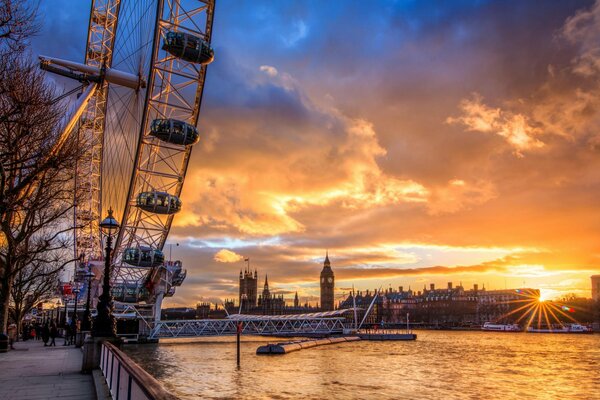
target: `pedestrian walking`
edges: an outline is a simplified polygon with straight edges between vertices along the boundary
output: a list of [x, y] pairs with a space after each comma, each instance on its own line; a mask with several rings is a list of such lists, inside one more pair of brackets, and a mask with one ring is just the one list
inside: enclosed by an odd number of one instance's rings
[[45, 345], [46, 347], [50, 337], [50, 329], [48, 323], [46, 322], [42, 328], [41, 332], [41, 336], [44, 343], [44, 347]]
[[54, 322], [52, 322], [50, 329], [50, 337], [51, 341], [49, 345], [50, 346], [56, 346], [55, 340], [56, 336], [57, 338], [58, 332], [57, 328]]
[[77, 325], [77, 317], [75, 316], [74, 315], [69, 325], [69, 344], [74, 345], [75, 343], [75, 328]]
[[29, 338], [29, 325], [27, 324], [23, 324], [22, 327], [21, 336], [23, 341], [27, 341]]
[[14, 350], [14, 346], [13, 345], [15, 341], [17, 338], [17, 327], [15, 323], [9, 325], [7, 330], [8, 332], [10, 349]]
[[72, 337], [72, 328], [71, 324], [67, 323], [64, 327], [64, 346], [67, 346], [73, 344], [71, 343]]

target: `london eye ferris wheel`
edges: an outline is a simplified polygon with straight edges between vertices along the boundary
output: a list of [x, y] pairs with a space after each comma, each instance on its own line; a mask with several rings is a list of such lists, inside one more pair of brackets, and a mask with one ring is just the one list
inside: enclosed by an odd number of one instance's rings
[[66, 126], [64, 134], [76, 135], [86, 152], [77, 166], [75, 188], [77, 201], [74, 214], [75, 232], [75, 253], [91, 267], [102, 264], [102, 241], [99, 225], [101, 217], [111, 211], [121, 223], [111, 260], [113, 270], [111, 278], [115, 300], [123, 304], [152, 306], [154, 317], [159, 317], [162, 298], [173, 294], [186, 276], [180, 261], [166, 262], [162, 251], [175, 215], [183, 206], [180, 197], [192, 149], [200, 138], [198, 125], [207, 65], [215, 58], [210, 44], [215, 0], [92, 0], [84, 63], [41, 56], [41, 68], [82, 82], [83, 89], [70, 122]]

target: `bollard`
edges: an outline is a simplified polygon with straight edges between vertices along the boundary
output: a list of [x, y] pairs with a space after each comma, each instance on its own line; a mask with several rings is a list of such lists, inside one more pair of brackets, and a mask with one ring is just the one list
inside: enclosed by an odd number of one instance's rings
[[81, 348], [83, 346], [84, 340], [86, 335], [89, 335], [90, 332], [86, 331], [79, 331], [76, 333], [75, 340], [75, 345], [77, 348]]

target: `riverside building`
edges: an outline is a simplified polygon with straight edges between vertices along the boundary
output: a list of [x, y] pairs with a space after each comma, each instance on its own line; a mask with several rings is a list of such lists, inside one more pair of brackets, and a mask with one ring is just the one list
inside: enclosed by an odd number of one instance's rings
[[591, 275], [592, 295], [592, 299], [597, 302], [600, 301], [600, 275], [593, 275], [592, 277]]
[[[406, 290], [401, 286], [396, 290], [390, 288], [380, 293], [375, 300], [370, 314], [365, 323], [369, 324], [376, 323], [404, 324], [408, 313], [410, 321], [428, 326], [460, 327], [474, 325], [480, 325], [487, 321], [512, 322], [519, 317], [518, 313], [511, 313], [516, 309], [523, 306], [526, 302], [537, 302], [541, 293], [537, 289], [525, 288], [506, 290], [491, 290], [482, 289], [476, 284], [470, 289], [466, 290], [461, 284], [455, 286], [449, 281], [447, 286], [442, 288], [436, 288], [433, 283], [421, 291]], [[357, 291], [354, 301], [351, 294], [339, 304], [339, 308], [352, 308], [354, 302], [360, 309], [358, 313], [358, 321], [362, 320], [365, 311], [373, 301], [374, 292], [367, 292]]]
[[301, 305], [297, 292], [292, 300], [287, 301], [282, 294], [273, 294], [270, 289], [266, 274], [261, 295], [258, 290], [258, 269], [249, 269], [249, 263], [244, 270], [240, 270], [239, 279], [239, 290], [237, 302], [232, 299], [226, 299], [222, 307], [215, 303], [214, 307], [209, 303], [199, 303], [196, 308], [196, 318], [200, 319], [209, 318], [223, 318], [227, 313], [232, 314], [240, 312], [244, 314], [267, 315], [300, 314], [335, 310], [334, 300], [335, 278], [327, 252], [319, 278], [320, 284], [320, 305], [312, 306], [307, 303]]

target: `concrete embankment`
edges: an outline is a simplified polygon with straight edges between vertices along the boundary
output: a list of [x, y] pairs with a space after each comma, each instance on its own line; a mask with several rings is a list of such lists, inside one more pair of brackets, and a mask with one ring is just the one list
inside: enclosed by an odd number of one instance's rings
[[340, 337], [328, 338], [313, 340], [299, 341], [280, 343], [272, 344], [268, 344], [264, 346], [260, 346], [257, 350], [256, 354], [284, 354], [309, 348], [332, 344], [356, 341], [362, 340], [361, 338], [356, 336], [352, 336], [350, 337]]

